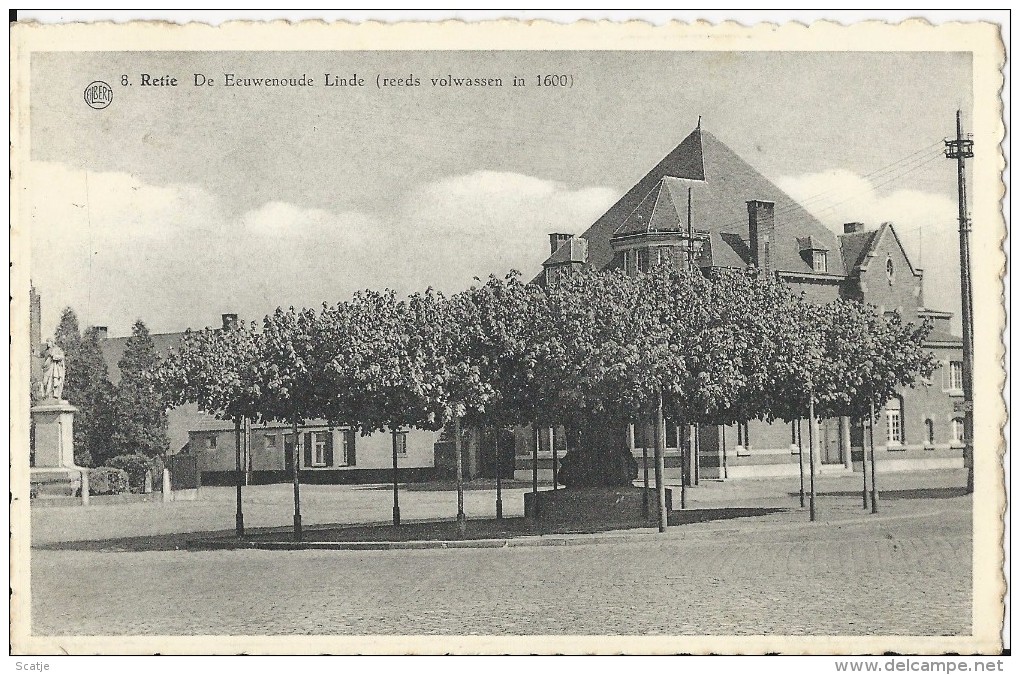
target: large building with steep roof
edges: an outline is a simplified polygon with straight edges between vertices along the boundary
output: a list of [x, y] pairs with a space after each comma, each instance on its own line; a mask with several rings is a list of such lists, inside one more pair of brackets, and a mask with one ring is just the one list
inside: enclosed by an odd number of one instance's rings
[[[897, 312], [906, 321], [930, 320], [934, 328], [926, 345], [934, 353], [940, 366], [931, 379], [903, 391], [881, 411], [875, 439], [881, 469], [963, 466], [962, 390], [962, 342], [950, 329], [951, 313], [925, 307], [922, 270], [913, 265], [891, 222], [869, 230], [861, 223], [846, 223], [841, 234], [836, 234], [709, 132], [702, 129], [700, 125], [577, 238], [561, 233], [550, 235], [550, 254], [535, 282], [547, 286], [566, 271], [586, 267], [647, 271], [661, 261], [688, 259], [703, 270], [755, 266], [768, 271], [811, 301], [822, 303], [846, 297], [874, 305], [883, 313]], [[667, 466], [680, 467], [682, 446], [693, 445], [696, 451], [687, 455], [691, 477], [724, 478], [798, 473], [799, 447], [807, 445], [807, 425], [751, 421], [729, 427], [705, 427], [691, 434], [673, 424], [667, 434]], [[817, 428], [822, 472], [848, 472], [860, 468], [863, 431], [854, 421], [845, 418], [823, 421]], [[519, 446], [517, 469], [523, 474], [530, 470], [529, 449]], [[635, 455], [648, 436], [638, 430], [633, 434]], [[550, 448], [542, 447], [541, 466], [550, 467]]]

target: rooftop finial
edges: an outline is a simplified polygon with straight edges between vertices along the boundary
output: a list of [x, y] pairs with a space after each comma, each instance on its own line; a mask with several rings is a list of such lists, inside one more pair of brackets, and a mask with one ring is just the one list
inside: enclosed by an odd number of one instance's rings
[[701, 116], [700, 114], [698, 118], [697, 129], [700, 130], [701, 124]]

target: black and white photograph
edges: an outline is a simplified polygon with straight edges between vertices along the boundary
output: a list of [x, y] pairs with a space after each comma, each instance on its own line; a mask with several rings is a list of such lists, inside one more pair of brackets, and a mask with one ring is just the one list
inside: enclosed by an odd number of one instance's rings
[[487, 23], [440, 24], [37, 25], [12, 25], [11, 436], [12, 654], [710, 653], [1001, 655], [1003, 649], [1004, 361], [1001, 68], [1005, 53], [995, 24], [759, 25]]

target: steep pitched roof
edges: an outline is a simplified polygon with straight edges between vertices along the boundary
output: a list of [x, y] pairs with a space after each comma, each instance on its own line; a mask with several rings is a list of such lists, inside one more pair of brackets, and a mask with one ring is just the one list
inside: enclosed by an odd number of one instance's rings
[[877, 230], [871, 230], [840, 235], [839, 238], [842, 255], [849, 275], [858, 274], [861, 266], [865, 259], [871, 252], [877, 239]]
[[[801, 256], [796, 237], [812, 236], [831, 250], [838, 248], [835, 235], [787, 195], [711, 134], [697, 128], [641, 179], [582, 235], [589, 243], [589, 262], [600, 267], [607, 265], [614, 255], [609, 240], [654, 192], [656, 204], [664, 186], [682, 222], [686, 220], [687, 191], [690, 187], [693, 223], [696, 229], [719, 234], [725, 233], [744, 238], [748, 231], [747, 201], [755, 199], [775, 202], [775, 231], [770, 245], [771, 257], [776, 271], [812, 272], [811, 264]], [[829, 273], [833, 275], [845, 274], [841, 259], [829, 264]], [[732, 262], [747, 262], [733, 250]], [[645, 203], [649, 220], [656, 211]], [[713, 238], [712, 244], [725, 243]]]
[[674, 198], [674, 193], [679, 191], [679, 186], [671, 185], [668, 178], [662, 178], [639, 204], [637, 208], [626, 217], [621, 225], [613, 232], [614, 236], [651, 232], [675, 232], [683, 230], [686, 226], [686, 201], [683, 201], [683, 217], [678, 203]]
[[865, 270], [879, 243], [887, 235], [892, 236], [907, 263], [912, 274], [919, 276], [920, 272], [915, 268], [899, 238], [892, 223], [884, 222], [877, 230], [840, 235], [840, 245], [849, 275], [856, 275]]
[[[110, 381], [116, 384], [120, 381], [121, 375], [118, 364], [124, 353], [128, 337], [100, 339], [100, 349], [107, 365]], [[179, 345], [184, 333], [168, 333], [166, 334], [152, 334], [151, 337], [153, 341], [156, 353], [164, 357], [175, 347]]]

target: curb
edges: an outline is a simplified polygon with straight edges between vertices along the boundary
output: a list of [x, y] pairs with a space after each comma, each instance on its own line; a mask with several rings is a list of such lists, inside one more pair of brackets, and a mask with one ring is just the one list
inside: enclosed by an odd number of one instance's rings
[[585, 545], [614, 542], [636, 541], [646, 539], [657, 533], [649, 533], [617, 535], [580, 535], [571, 537], [540, 535], [532, 537], [458, 540], [378, 541], [279, 541], [197, 540], [187, 541], [188, 550], [386, 550], [466, 549], [475, 548], [500, 548]]
[[[535, 535], [511, 538], [448, 540], [370, 541], [303, 541], [267, 540], [263, 541], [224, 539], [189, 540], [185, 544], [189, 550], [349, 550], [354, 551], [377, 550], [413, 550], [569, 546], [642, 541], [674, 541], [680, 537], [688, 543], [696, 543], [712, 535], [732, 529], [724, 527], [684, 532], [681, 525], [673, 525], [664, 533], [657, 532], [653, 526], [646, 532], [634, 532], [619, 534], [603, 533], [568, 535]], [[769, 529], [784, 531], [821, 526], [836, 526], [934, 517], [940, 515], [944, 510], [907, 514], [862, 515], [857, 517], [809, 522], [773, 523]]]

